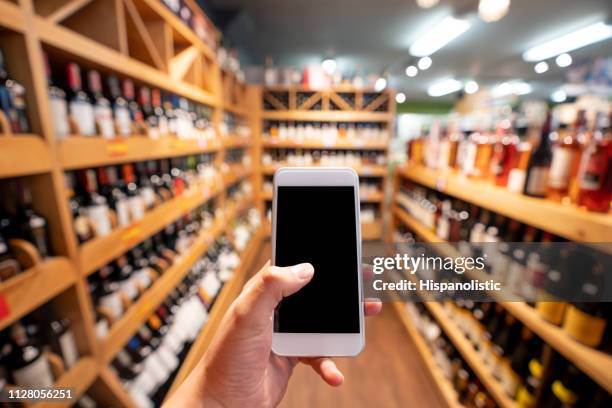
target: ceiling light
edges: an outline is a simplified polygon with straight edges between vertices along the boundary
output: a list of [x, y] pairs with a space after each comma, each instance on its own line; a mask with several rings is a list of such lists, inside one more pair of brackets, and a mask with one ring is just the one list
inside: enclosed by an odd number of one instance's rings
[[337, 65], [335, 60], [330, 58], [323, 60], [323, 61], [321, 65], [324, 71], [330, 75], [331, 75], [335, 72], [336, 68]]
[[466, 20], [458, 19], [448, 16], [424, 34], [411, 46], [409, 50], [412, 55], [417, 57], [428, 56], [434, 53], [459, 36], [470, 28], [470, 23]]
[[492, 22], [497, 21], [504, 17], [507, 13], [510, 5], [510, 0], [480, 0], [479, 2], [478, 9], [479, 15], [482, 20], [486, 22]]
[[560, 103], [564, 102], [567, 98], [567, 95], [565, 91], [561, 90], [557, 90], [551, 94], [551, 100], [556, 103]]
[[381, 77], [380, 77], [376, 80], [375, 85], [375, 91], [379, 92], [386, 88], [387, 84], [387, 80], [385, 78]]
[[466, 83], [464, 87], [465, 92], [469, 94], [473, 94], [477, 92], [479, 90], [479, 86], [477, 82], [472, 80]]
[[415, 77], [418, 73], [418, 69], [414, 66], [411, 65], [406, 68], [405, 73], [408, 77]]
[[606, 39], [612, 37], [612, 25], [608, 25], [603, 22], [599, 22], [570, 33], [564, 35], [555, 39], [534, 47], [526, 51], [523, 55], [524, 61], [540, 61], [595, 43]]
[[432, 7], [438, 4], [439, 0], [416, 0], [417, 5], [422, 8], [427, 9]]
[[395, 99], [397, 103], [404, 103], [406, 100], [406, 95], [404, 93], [400, 92], [396, 94]]
[[565, 53], [558, 55], [555, 60], [556, 64], [560, 67], [566, 67], [572, 64], [572, 58], [569, 54]]
[[524, 95], [532, 92], [532, 88], [531, 85], [523, 81], [517, 80], [515, 81], [505, 82], [496, 86], [496, 87], [492, 89], [491, 93], [493, 97], [501, 97], [511, 95]]
[[432, 60], [431, 58], [426, 56], [427, 57], [424, 57], [420, 58], [417, 64], [418, 68], [422, 70], [427, 70], [432, 64]]
[[438, 82], [432, 85], [428, 89], [428, 95], [433, 97], [437, 97], [449, 94], [461, 90], [462, 86], [461, 82], [455, 79], [450, 78]]
[[548, 71], [549, 67], [548, 63], [544, 61], [540, 61], [542, 62], [537, 63], [534, 67], [535, 72], [539, 74], [543, 73], [547, 71]]

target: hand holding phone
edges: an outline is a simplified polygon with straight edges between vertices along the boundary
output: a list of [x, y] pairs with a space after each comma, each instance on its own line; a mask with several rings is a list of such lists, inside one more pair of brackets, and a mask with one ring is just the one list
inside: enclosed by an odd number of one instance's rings
[[282, 300], [275, 312], [272, 350], [279, 355], [294, 356], [353, 356], [361, 352], [365, 344], [363, 310], [361, 295], [362, 278], [361, 273], [361, 247], [359, 213], [359, 181], [356, 172], [349, 168], [282, 168], [275, 173], [272, 227], [272, 261], [274, 265], [285, 266], [308, 262], [314, 266], [315, 274], [311, 281], [298, 292]]

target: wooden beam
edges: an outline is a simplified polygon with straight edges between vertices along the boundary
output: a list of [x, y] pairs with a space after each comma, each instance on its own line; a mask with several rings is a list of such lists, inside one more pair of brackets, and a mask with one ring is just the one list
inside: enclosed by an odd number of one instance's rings
[[194, 63], [200, 53], [198, 49], [194, 46], [190, 46], [179, 53], [169, 60], [169, 74], [172, 79], [177, 80], [182, 80], [185, 76], [189, 70], [189, 69]]
[[374, 111], [384, 103], [388, 101], [389, 100], [389, 96], [387, 93], [383, 93], [380, 95], [367, 105], [364, 109], [366, 111]]
[[315, 103], [321, 100], [322, 95], [320, 92], [316, 92], [308, 98], [299, 106], [298, 105], [298, 110], [307, 110], [312, 107]]
[[287, 108], [283, 103], [276, 98], [273, 94], [269, 93], [265, 93], [264, 95], [264, 99], [272, 105], [278, 110], [286, 110]]
[[77, 12], [88, 4], [92, 2], [92, 0], [70, 0], [50, 14], [47, 18], [50, 22], [57, 24], [71, 16]]
[[123, 0], [126, 8], [138, 33], [142, 40], [148, 53], [153, 61], [156, 67], [161, 70], [166, 70], [166, 65], [164, 61], [161, 57], [157, 49], [155, 44], [148, 31], [145, 24], [132, 0]]

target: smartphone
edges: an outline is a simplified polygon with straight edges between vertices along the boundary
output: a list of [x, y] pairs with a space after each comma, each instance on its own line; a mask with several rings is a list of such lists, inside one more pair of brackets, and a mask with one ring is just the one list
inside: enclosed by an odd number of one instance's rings
[[314, 266], [314, 276], [308, 284], [296, 293], [283, 299], [275, 310], [272, 349], [276, 354], [288, 356], [356, 356], [365, 346], [362, 293], [359, 180], [355, 170], [348, 168], [296, 168], [280, 168], [274, 175], [274, 189], [272, 215], [272, 265], [287, 266], [308, 262]]

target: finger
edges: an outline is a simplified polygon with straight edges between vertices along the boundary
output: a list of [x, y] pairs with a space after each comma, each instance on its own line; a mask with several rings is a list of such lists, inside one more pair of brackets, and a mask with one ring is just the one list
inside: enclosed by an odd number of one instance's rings
[[382, 302], [381, 302], [377, 300], [366, 300], [364, 303], [364, 312], [366, 316], [372, 316], [376, 315], [380, 313], [382, 309]]
[[282, 299], [296, 292], [307, 284], [312, 278], [314, 274], [314, 269], [312, 265], [308, 263], [304, 263], [288, 267], [279, 267], [266, 265], [248, 282], [239, 297], [239, 301], [235, 302], [236, 306], [234, 312], [239, 317], [245, 317], [245, 321], [250, 321], [256, 324], [259, 322], [267, 322], [272, 314], [275, 308]]
[[339, 386], [344, 382], [344, 377], [340, 370], [337, 367], [334, 361], [329, 358], [301, 358], [300, 361], [311, 366], [315, 372], [317, 372], [322, 379], [328, 384], [335, 387]]

